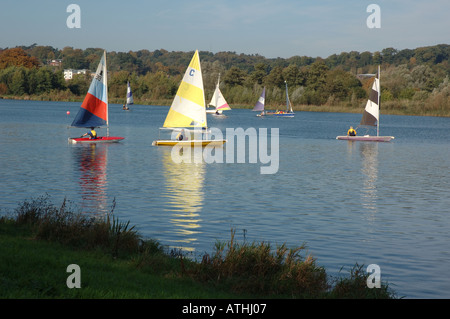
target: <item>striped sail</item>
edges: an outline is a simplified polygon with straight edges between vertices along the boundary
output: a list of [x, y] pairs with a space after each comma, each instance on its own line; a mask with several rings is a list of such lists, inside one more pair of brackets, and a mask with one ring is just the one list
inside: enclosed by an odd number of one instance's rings
[[127, 83], [127, 87], [126, 104], [128, 105], [132, 105], [134, 103], [131, 89], [129, 81]]
[[258, 100], [252, 111], [262, 111], [264, 110], [265, 100], [265, 86]]
[[216, 88], [209, 104], [215, 107], [217, 111], [218, 110], [231, 110], [231, 109], [221, 92], [219, 86], [219, 79], [218, 82], [216, 86]]
[[379, 99], [380, 85], [379, 78], [375, 78], [372, 87], [365, 109], [363, 113], [363, 116], [361, 120], [360, 125], [367, 126], [377, 126], [377, 122], [379, 121]]
[[74, 120], [71, 125], [75, 127], [98, 127], [108, 125], [108, 107], [107, 84], [106, 52], [105, 50], [100, 61], [95, 74], [90, 85], [88, 92]]
[[168, 128], [191, 127], [207, 127], [206, 112], [202, 75], [198, 50], [196, 50], [192, 59], [186, 71], [170, 108], [163, 127]]

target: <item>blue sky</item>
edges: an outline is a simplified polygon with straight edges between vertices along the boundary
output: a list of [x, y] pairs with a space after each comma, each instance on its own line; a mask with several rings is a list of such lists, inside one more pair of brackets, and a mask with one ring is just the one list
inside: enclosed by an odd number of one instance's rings
[[[51, 0], [2, 0], [0, 4], [0, 48], [34, 44], [49, 45], [61, 49], [66, 46], [84, 49], [88, 47], [104, 48], [108, 51], [128, 51], [164, 49], [170, 51], [191, 51], [196, 49], [214, 52], [227, 51], [249, 54], [259, 54], [269, 58], [287, 58], [298, 55], [327, 57], [332, 54], [353, 51], [379, 51], [390, 46], [399, 50], [444, 43], [450, 45], [450, 0], [419, 1], [415, 0], [270, 0], [167, 0], [163, 1], [149, 0]], [[381, 28], [368, 29], [366, 21], [370, 14], [366, 10], [369, 4], [378, 4], [381, 10]], [[73, 3], [79, 5], [81, 10], [81, 28], [67, 28], [66, 21], [71, 13], [66, 12], [67, 6]]]

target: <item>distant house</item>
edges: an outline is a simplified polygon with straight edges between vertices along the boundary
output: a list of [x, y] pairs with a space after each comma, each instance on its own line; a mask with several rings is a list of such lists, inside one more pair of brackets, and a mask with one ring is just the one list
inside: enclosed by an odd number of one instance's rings
[[65, 69], [64, 72], [64, 79], [66, 80], [70, 80], [72, 79], [74, 75], [81, 74], [86, 74], [88, 70], [86, 69], [77, 70], [75, 69]]
[[62, 59], [52, 59], [49, 63], [50, 66], [56, 66], [58, 67], [62, 65]]

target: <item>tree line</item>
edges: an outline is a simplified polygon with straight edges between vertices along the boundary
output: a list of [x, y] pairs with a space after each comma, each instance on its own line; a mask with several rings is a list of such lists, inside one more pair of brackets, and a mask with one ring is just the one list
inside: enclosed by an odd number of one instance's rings
[[[300, 56], [270, 59], [257, 54], [238, 54], [234, 52], [215, 52], [199, 51], [207, 101], [211, 97], [219, 77], [222, 92], [230, 104], [251, 105], [255, 103], [263, 87], [266, 87], [266, 100], [269, 105], [285, 105], [285, 80], [288, 84], [291, 103], [295, 105], [347, 105], [357, 107], [367, 96], [373, 77], [362, 75], [375, 73], [379, 64], [382, 69], [382, 100], [389, 107], [429, 107], [450, 109], [449, 67], [450, 45], [440, 45], [400, 50], [388, 48], [373, 53], [352, 51], [332, 55], [327, 58]], [[78, 49], [71, 47], [61, 49], [33, 44], [29, 46], [0, 49], [0, 95], [30, 96], [44, 96], [54, 99], [74, 99], [83, 97], [87, 92], [91, 79], [89, 74], [80, 74], [67, 81], [63, 77], [63, 69], [87, 69], [94, 73], [103, 50], [99, 48]], [[150, 104], [155, 101], [169, 101], [173, 98], [193, 52], [168, 51], [162, 49], [153, 51], [145, 50], [122, 52], [107, 52], [109, 94], [110, 98], [125, 99], [127, 80], [131, 83], [135, 101]], [[51, 65], [54, 60], [61, 61], [55, 65]]]

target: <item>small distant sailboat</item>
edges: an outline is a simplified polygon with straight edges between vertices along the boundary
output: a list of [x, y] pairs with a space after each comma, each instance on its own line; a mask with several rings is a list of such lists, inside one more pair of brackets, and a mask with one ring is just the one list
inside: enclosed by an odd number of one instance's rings
[[[198, 50], [196, 50], [192, 59], [186, 71], [167, 115], [162, 129], [174, 131], [179, 131], [179, 138], [174, 140], [172, 139], [160, 140], [160, 139], [153, 141], [152, 145], [161, 146], [173, 146], [177, 145], [184, 146], [190, 146], [223, 145], [227, 140], [212, 140], [203, 138], [207, 133], [207, 121], [203, 81]], [[200, 134], [202, 139], [190, 139], [191, 131], [192, 129], [195, 137]]]
[[224, 110], [231, 110], [231, 109], [220, 90], [219, 86], [220, 82], [220, 75], [219, 73], [219, 78], [213, 95], [209, 104], [210, 105], [216, 108], [212, 110], [206, 110], [206, 113], [211, 114], [218, 115], [222, 115]]
[[341, 140], [363, 141], [386, 142], [390, 141], [395, 138], [392, 136], [379, 136], [379, 118], [380, 114], [379, 110], [380, 100], [380, 66], [378, 66], [378, 77], [375, 77], [372, 87], [360, 124], [360, 126], [376, 126], [377, 130], [377, 136], [372, 136], [368, 135], [358, 136], [357, 135], [353, 136], [345, 135], [347, 136], [337, 136], [336, 139]]
[[107, 126], [107, 136], [92, 138], [88, 137], [68, 138], [69, 142], [74, 143], [106, 143], [117, 142], [124, 139], [123, 137], [113, 137], [109, 136], [108, 106], [107, 79], [106, 54], [105, 50], [100, 61], [95, 74], [91, 82], [89, 89], [77, 114], [71, 125], [72, 127], [91, 128]]
[[128, 104], [129, 105], [133, 105], [134, 103], [133, 97], [129, 81], [127, 81], [127, 89], [126, 100], [126, 104], [123, 105], [123, 110], [129, 110]]
[[265, 114], [265, 109], [264, 111], [265, 103], [265, 88], [264, 86], [263, 90], [254, 107], [252, 110], [253, 111], [262, 112], [259, 114], [256, 115], [258, 116], [264, 116]]
[[292, 105], [290, 101], [288, 93], [288, 88], [287, 83], [285, 80], [286, 92], [286, 112], [282, 111], [278, 111], [272, 114], [273, 115], [279, 117], [294, 117], [294, 114], [296, 113], [293, 112]]

